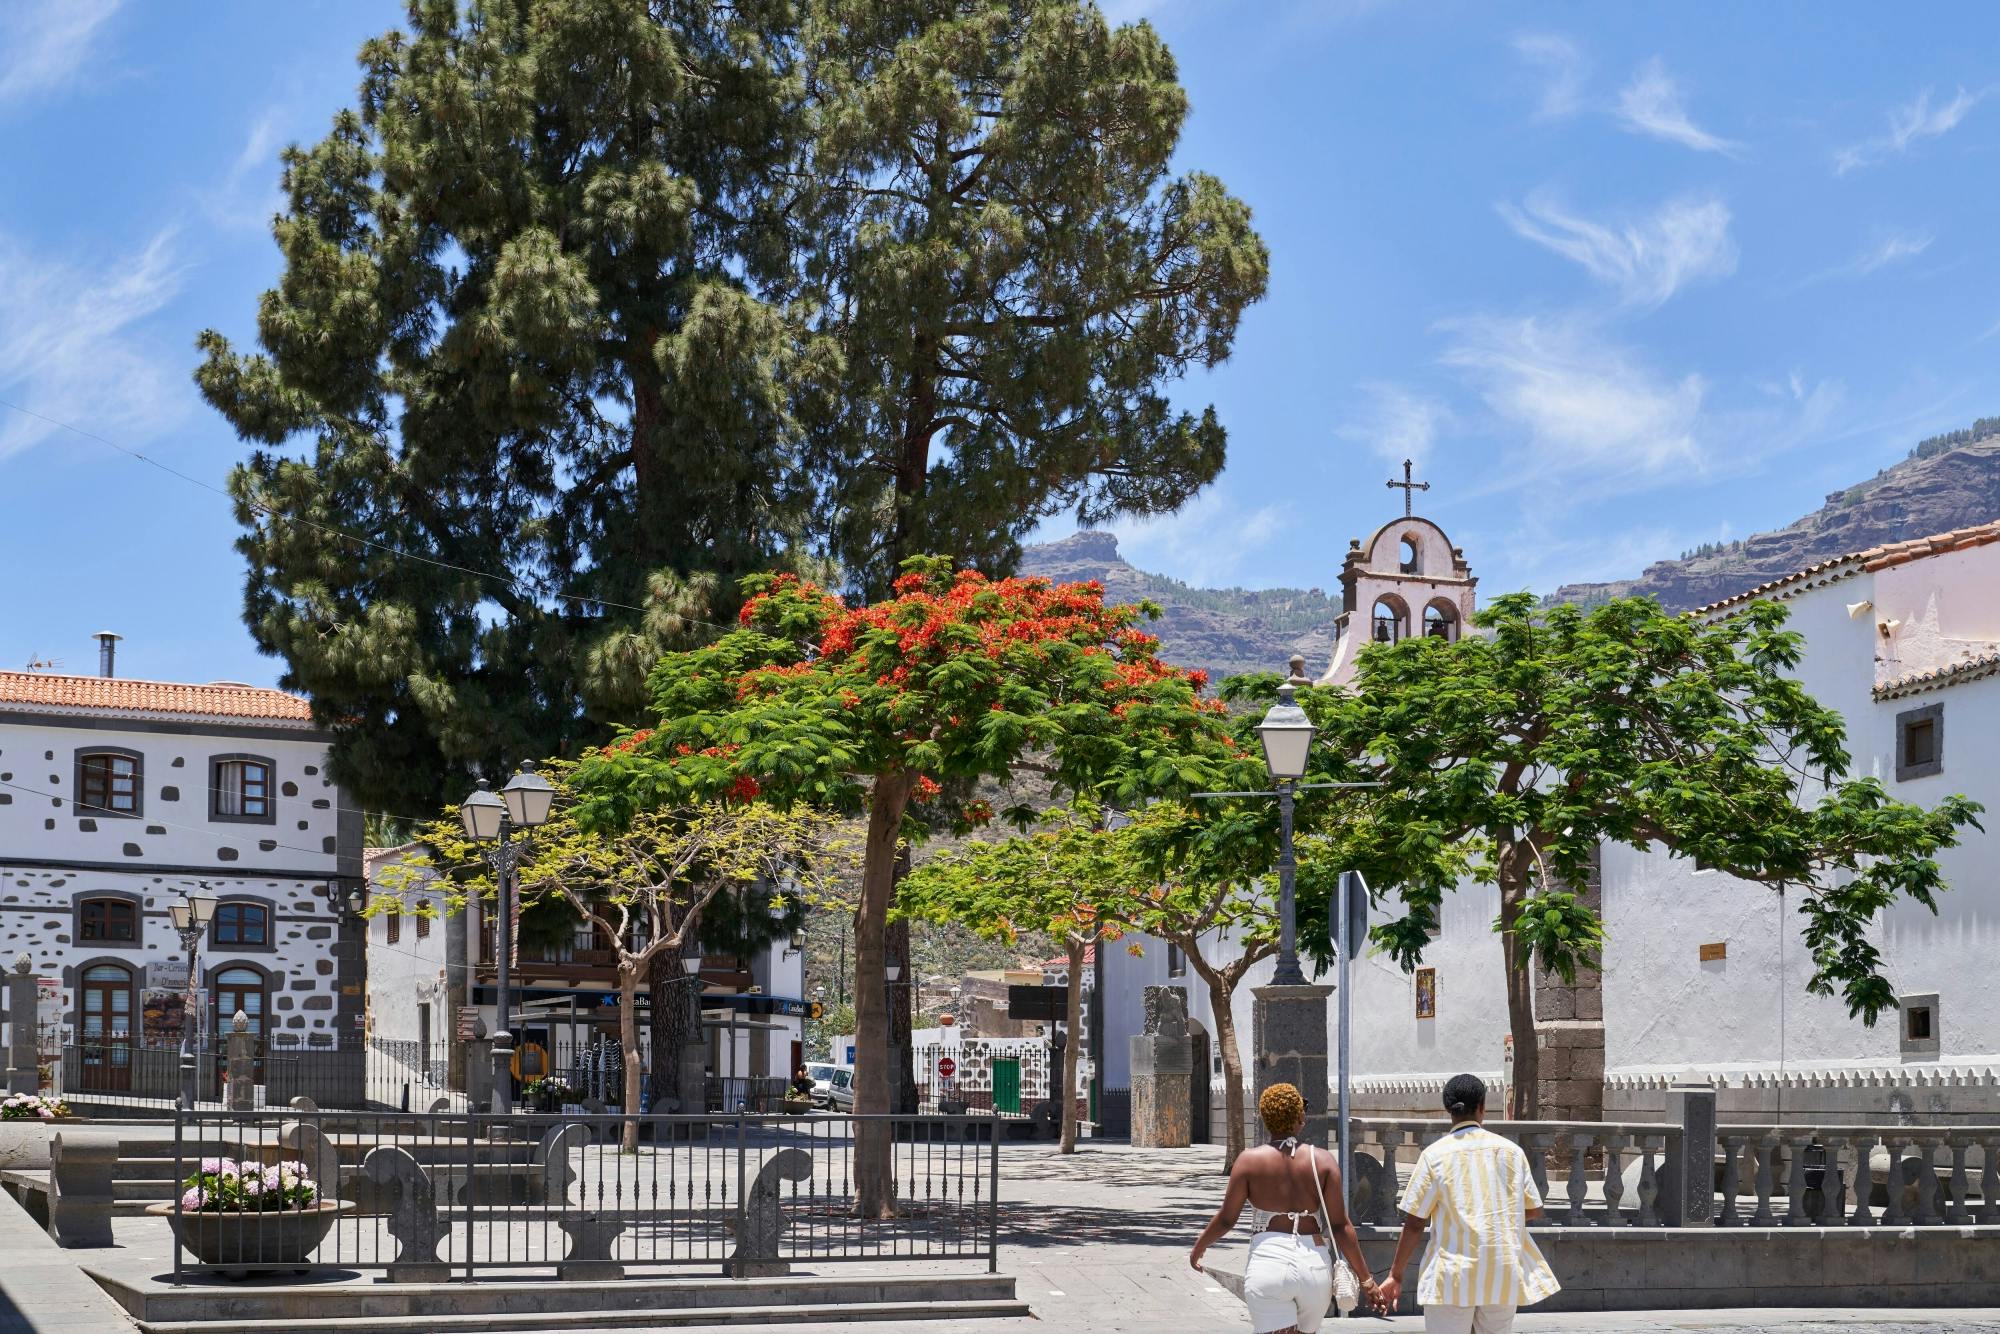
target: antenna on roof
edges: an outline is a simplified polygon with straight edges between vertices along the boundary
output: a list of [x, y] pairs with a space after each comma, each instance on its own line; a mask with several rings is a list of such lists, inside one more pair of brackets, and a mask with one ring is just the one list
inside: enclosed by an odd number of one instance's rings
[[62, 665], [59, 660], [32, 657], [25, 665], [24, 670], [31, 673], [54, 671]]

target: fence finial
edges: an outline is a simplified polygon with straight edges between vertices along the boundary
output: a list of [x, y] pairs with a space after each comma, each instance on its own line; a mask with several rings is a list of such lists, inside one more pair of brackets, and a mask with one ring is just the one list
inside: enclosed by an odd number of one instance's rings
[[28, 952], [24, 951], [16, 955], [14, 972], [18, 975], [26, 976], [32, 971], [33, 965], [31, 956]]
[[234, 1016], [232, 1023], [232, 1032], [240, 1034], [246, 1034], [251, 1030], [246, 1013], [240, 1008]]

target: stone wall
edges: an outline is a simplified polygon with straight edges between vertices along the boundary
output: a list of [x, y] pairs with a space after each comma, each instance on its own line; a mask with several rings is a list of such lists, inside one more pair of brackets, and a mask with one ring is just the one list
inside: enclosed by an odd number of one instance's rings
[[[1602, 975], [1597, 969], [1579, 967], [1573, 985], [1553, 973], [1541, 972], [1535, 978], [1535, 1013], [1540, 1052], [1538, 1091], [1541, 1118], [1553, 1120], [1598, 1121], [1604, 1117], [1605, 1036]], [[1578, 902], [1601, 914], [1603, 909], [1601, 853], [1593, 853], [1586, 881], [1576, 888]]]
[[[1535, 1228], [1532, 1235], [1563, 1286], [1559, 1294], [1529, 1309], [1535, 1312], [1704, 1309], [1736, 1307], [1889, 1308], [1981, 1307], [2000, 1303], [2000, 1227], [1985, 1225], [1930, 1229], [1880, 1228]], [[1359, 1229], [1364, 1253], [1376, 1274], [1385, 1273], [1393, 1258], [1400, 1229], [1366, 1225]], [[1241, 1295], [1241, 1252], [1212, 1258], [1206, 1272], [1220, 1284]], [[1403, 1311], [1416, 1311], [1413, 1295], [1406, 1295]], [[1417, 1274], [1413, 1266], [1407, 1287], [1413, 1293]]]
[[[269, 942], [263, 946], [203, 945], [199, 961], [203, 987], [221, 969], [247, 966], [265, 978], [267, 1032], [357, 1041], [366, 972], [359, 925], [344, 917], [324, 881], [150, 874], [140, 871], [9, 870], [0, 876], [0, 958], [27, 952], [37, 975], [62, 979], [62, 1040], [73, 1041], [77, 1032], [81, 972], [93, 964], [118, 963], [133, 974], [135, 1036], [144, 1037], [138, 1008], [148, 988], [148, 965], [183, 963], [186, 957], [169, 918], [169, 908], [185, 894], [210, 894], [226, 901], [255, 901], [270, 910]], [[126, 896], [140, 904], [138, 939], [134, 941], [77, 940], [74, 903], [80, 893]]]

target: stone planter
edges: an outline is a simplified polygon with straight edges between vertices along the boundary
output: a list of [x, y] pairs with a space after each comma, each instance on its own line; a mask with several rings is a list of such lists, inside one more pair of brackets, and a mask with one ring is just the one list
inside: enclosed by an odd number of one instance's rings
[[812, 1100], [808, 1097], [787, 1097], [781, 1100], [780, 1107], [784, 1114], [797, 1116], [810, 1114], [813, 1109]]
[[202, 1264], [222, 1267], [229, 1278], [243, 1278], [254, 1272], [273, 1269], [303, 1270], [341, 1212], [353, 1209], [352, 1201], [322, 1201], [308, 1208], [249, 1212], [192, 1212], [176, 1214], [176, 1204], [170, 1201], [148, 1205], [146, 1213], [172, 1221], [181, 1244]]

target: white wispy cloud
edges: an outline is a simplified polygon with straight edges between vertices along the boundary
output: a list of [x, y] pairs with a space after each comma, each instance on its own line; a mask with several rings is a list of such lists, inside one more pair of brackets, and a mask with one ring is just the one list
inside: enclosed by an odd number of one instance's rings
[[1682, 90], [1660, 59], [1655, 56], [1642, 64], [1620, 94], [1617, 112], [1619, 119], [1627, 130], [1680, 144], [1694, 150], [1734, 156], [1741, 152], [1742, 145], [1703, 130], [1693, 122], [1684, 105]]
[[1554, 486], [1588, 484], [1592, 489], [1614, 491], [1702, 472], [1708, 461], [1697, 434], [1708, 386], [1699, 374], [1667, 377], [1644, 365], [1635, 354], [1614, 344], [1599, 323], [1575, 317], [1465, 317], [1441, 325], [1449, 340], [1442, 361], [1467, 373], [1493, 414], [1522, 435], [1524, 454], [1514, 480]]
[[1356, 422], [1336, 429], [1336, 436], [1365, 446], [1393, 465], [1407, 458], [1421, 464], [1428, 459], [1439, 429], [1449, 424], [1452, 414], [1442, 402], [1391, 383], [1373, 382], [1360, 386], [1369, 399], [1367, 412]]
[[1600, 281], [1616, 289], [1626, 304], [1656, 306], [1671, 298], [1683, 285], [1699, 279], [1727, 276], [1735, 270], [1738, 252], [1729, 232], [1732, 213], [1717, 196], [1684, 196], [1669, 200], [1645, 216], [1603, 223], [1569, 211], [1550, 191], [1533, 192], [1518, 206], [1506, 201], [1497, 206], [1502, 217], [1517, 234], [1575, 262]]
[[1516, 55], [1535, 70], [1542, 79], [1536, 114], [1539, 119], [1559, 119], [1576, 113], [1583, 104], [1583, 90], [1588, 64], [1580, 47], [1570, 37], [1555, 33], [1528, 33], [1515, 36], [1510, 43]]
[[1923, 254], [1933, 243], [1934, 238], [1929, 232], [1903, 232], [1887, 236], [1857, 257], [1849, 268], [1854, 274], [1864, 276], [1885, 267]]
[[1917, 140], [1942, 136], [1956, 127], [1991, 89], [1969, 92], [1961, 85], [1950, 102], [1932, 106], [1933, 89], [1925, 88], [1909, 103], [1892, 108], [1889, 114], [1890, 127], [1887, 133], [1838, 149], [1834, 155], [1835, 172], [1838, 176], [1904, 152]]
[[0, 10], [0, 105], [38, 95], [44, 95], [67, 84], [82, 71], [103, 28], [119, 8], [120, 0], [22, 0]]
[[252, 121], [242, 147], [215, 186], [193, 190], [195, 203], [211, 222], [226, 228], [262, 228], [283, 207], [284, 199], [278, 185], [281, 171], [277, 153], [287, 139], [285, 129], [289, 116], [285, 108], [275, 106], [266, 109]]
[[[186, 400], [186, 385], [150, 343], [141, 325], [179, 292], [185, 270], [172, 231], [164, 231], [139, 250], [96, 269], [35, 252], [0, 234], [0, 396], [33, 412], [86, 427], [122, 441], [150, 439], [181, 412]], [[0, 459], [56, 434], [58, 427], [21, 413], [0, 409]]]
[[1200, 585], [1219, 586], [1241, 581], [1264, 547], [1293, 523], [1292, 507], [1283, 502], [1254, 506], [1241, 504], [1216, 487], [1210, 487], [1172, 514], [1116, 521], [1105, 526], [1118, 537], [1121, 555], [1133, 565]]

